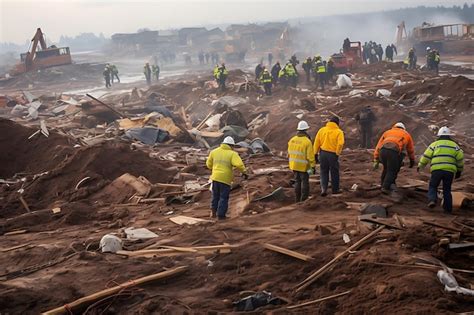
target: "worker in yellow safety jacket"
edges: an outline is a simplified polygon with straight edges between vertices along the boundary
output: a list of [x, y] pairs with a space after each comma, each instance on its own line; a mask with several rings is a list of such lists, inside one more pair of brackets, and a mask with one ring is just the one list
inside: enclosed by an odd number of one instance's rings
[[451, 188], [453, 180], [460, 178], [464, 165], [464, 155], [457, 143], [450, 138], [455, 134], [447, 127], [441, 127], [438, 132], [438, 138], [435, 142], [431, 143], [425, 151], [419, 162], [417, 170], [418, 172], [430, 163], [431, 165], [431, 178], [429, 184], [428, 196], [429, 202], [428, 206], [431, 208], [435, 207], [437, 202], [437, 192], [439, 184], [443, 181], [443, 208], [446, 213], [452, 213], [452, 201]]
[[344, 143], [344, 133], [339, 127], [340, 122], [338, 117], [335, 116], [330, 119], [326, 126], [320, 129], [317, 134], [314, 143], [314, 150], [316, 162], [320, 162], [320, 172], [321, 196], [326, 196], [329, 182], [329, 174], [331, 174], [332, 194], [340, 194], [339, 181], [339, 161], [338, 159], [342, 151]]
[[326, 79], [326, 66], [322, 58], [318, 58], [315, 64], [314, 63], [314, 68], [313, 70], [315, 74], [316, 78], [315, 79], [316, 83], [316, 87], [318, 87], [318, 85], [320, 85], [322, 90], [324, 90], [324, 87]]
[[233, 171], [235, 167], [241, 172], [244, 179], [248, 178], [245, 167], [238, 153], [233, 150], [235, 143], [233, 137], [227, 136], [219, 147], [211, 151], [206, 162], [206, 166], [212, 171], [210, 179], [212, 180], [212, 192], [211, 213], [211, 217], [216, 217], [220, 220], [226, 219], [226, 215], [228, 208], [228, 204], [232, 181], [233, 181]]
[[295, 201], [298, 202], [306, 200], [309, 195], [309, 175], [314, 174], [315, 170], [315, 157], [310, 137], [307, 132], [309, 126], [306, 121], [299, 121], [297, 128], [297, 134], [289, 140], [288, 145], [289, 167], [293, 172], [295, 177]]
[[270, 73], [266, 68], [264, 65], [263, 70], [259, 78], [260, 83], [263, 85], [265, 92], [265, 94], [270, 96], [272, 93], [272, 77]]
[[298, 76], [293, 64], [289, 61], [288, 61], [286, 65], [280, 70], [279, 75], [279, 79], [283, 84], [285, 88], [288, 86], [296, 87], [297, 85], [298, 80]]
[[214, 76], [218, 84], [221, 91], [225, 91], [226, 87], [225, 88], [225, 83], [228, 76], [228, 71], [226, 68], [224, 63], [222, 63], [220, 67], [217, 67], [217, 69], [214, 69]]

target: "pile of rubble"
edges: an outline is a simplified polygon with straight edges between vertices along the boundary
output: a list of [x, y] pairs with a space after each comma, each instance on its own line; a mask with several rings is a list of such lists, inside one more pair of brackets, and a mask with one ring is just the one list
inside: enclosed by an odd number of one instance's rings
[[[308, 312], [316, 306], [321, 313], [350, 312], [391, 312], [395, 308], [404, 313], [468, 312], [472, 310], [474, 272], [470, 263], [474, 241], [472, 163], [472, 126], [461, 122], [472, 116], [472, 80], [462, 77], [436, 77], [417, 71], [402, 71], [398, 64], [382, 63], [356, 69], [351, 77], [352, 88], [318, 91], [311, 84], [285, 90], [277, 85], [271, 98], [242, 71], [231, 71], [228, 92], [219, 93], [210, 75], [186, 76], [186, 81], [169, 80], [146, 89], [136, 88], [129, 92], [105, 95], [99, 98], [87, 95], [36, 96], [28, 92], [11, 93], [0, 99], [0, 111], [12, 120], [0, 119], [0, 231], [2, 242], [0, 265], [0, 308], [15, 313], [36, 313], [49, 310], [79, 312], [174, 313], [246, 311]], [[396, 121], [403, 121], [415, 139], [417, 155], [421, 154], [433, 138], [438, 127], [453, 124], [466, 156], [466, 167], [463, 177], [452, 185], [456, 217], [447, 217], [438, 210], [427, 210], [424, 205], [428, 176], [403, 167], [398, 180], [401, 199], [395, 200], [380, 193], [376, 172], [370, 171], [371, 150], [359, 149], [356, 115], [365, 105], [371, 105], [377, 117], [374, 139]], [[313, 135], [333, 115], [340, 117], [347, 142], [340, 159], [342, 196], [311, 197], [303, 203], [293, 204], [292, 173], [287, 169], [286, 145], [299, 120], [309, 121]], [[227, 135], [233, 136], [239, 144], [237, 148], [249, 170], [250, 179], [236, 178], [231, 194], [229, 220], [216, 224], [209, 219], [209, 172], [204, 165], [208, 152]], [[319, 173], [310, 177], [312, 196], [318, 196]], [[137, 286], [151, 281], [160, 281], [143, 288]]]

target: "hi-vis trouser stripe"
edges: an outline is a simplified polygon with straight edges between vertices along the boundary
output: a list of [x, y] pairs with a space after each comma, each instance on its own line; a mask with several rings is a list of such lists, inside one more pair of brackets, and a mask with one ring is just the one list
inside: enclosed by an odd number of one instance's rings
[[289, 158], [289, 161], [292, 161], [305, 164], [308, 164], [308, 161], [306, 160], [293, 158]]

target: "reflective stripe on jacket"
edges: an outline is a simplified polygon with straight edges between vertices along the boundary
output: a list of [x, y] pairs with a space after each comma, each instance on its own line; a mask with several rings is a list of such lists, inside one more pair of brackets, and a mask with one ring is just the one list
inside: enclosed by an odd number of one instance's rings
[[317, 73], [324, 73], [326, 72], [326, 68], [322, 62], [318, 62], [315, 66], [315, 69]]
[[211, 151], [206, 162], [206, 166], [212, 171], [211, 180], [223, 183], [229, 185], [231, 185], [233, 178], [233, 169], [237, 168], [240, 172], [245, 173], [246, 171], [245, 167], [240, 157], [237, 152], [233, 151], [229, 145], [225, 144], [221, 144], [221, 146]]
[[437, 170], [442, 170], [451, 172], [455, 173], [458, 172], [462, 172], [464, 164], [464, 157], [463, 152], [455, 142], [451, 140], [447, 139], [440, 139], [430, 144], [422, 156], [418, 165], [420, 168], [424, 168], [429, 162], [431, 165], [431, 172]]
[[312, 146], [311, 140], [307, 136], [303, 134], [297, 134], [296, 136], [292, 137], [288, 143], [289, 168], [294, 171], [305, 172], [311, 168], [315, 166], [315, 159], [314, 152]]
[[405, 130], [401, 128], [395, 127], [384, 132], [378, 142], [374, 152], [374, 160], [378, 160], [379, 156], [379, 152], [382, 147], [389, 147], [398, 150], [401, 154], [406, 148], [410, 160], [415, 160], [414, 142], [410, 134]]
[[269, 70], [264, 70], [259, 79], [261, 83], [270, 83], [272, 82], [272, 78], [269, 72], [267, 71]]
[[321, 128], [318, 132], [315, 139], [314, 146], [314, 153], [317, 154], [320, 150], [324, 150], [324, 151], [336, 153], [338, 155], [340, 155], [342, 151], [344, 143], [344, 134], [337, 124], [333, 122], [328, 122], [325, 127]]

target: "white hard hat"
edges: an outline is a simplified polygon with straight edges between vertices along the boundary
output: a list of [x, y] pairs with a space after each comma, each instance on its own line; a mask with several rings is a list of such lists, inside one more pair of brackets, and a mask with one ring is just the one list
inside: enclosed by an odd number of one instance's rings
[[100, 247], [102, 252], [108, 252], [115, 253], [120, 250], [122, 250], [122, 243], [121, 239], [114, 235], [108, 234], [106, 234], [101, 238], [100, 243]]
[[227, 138], [226, 136], [222, 143], [225, 144], [231, 145], [235, 145], [235, 141], [234, 140], [231, 136], [227, 136]]
[[393, 126], [399, 128], [406, 130], [406, 127], [405, 126], [402, 122], [398, 122]]
[[297, 129], [298, 131], [302, 131], [307, 130], [310, 128], [307, 122], [305, 121], [300, 121], [298, 124]]
[[454, 133], [447, 127], [445, 126], [440, 128], [437, 134], [437, 136], [454, 136]]
[[425, 49], [427, 50], [430, 50], [431, 48], [429, 46]]

